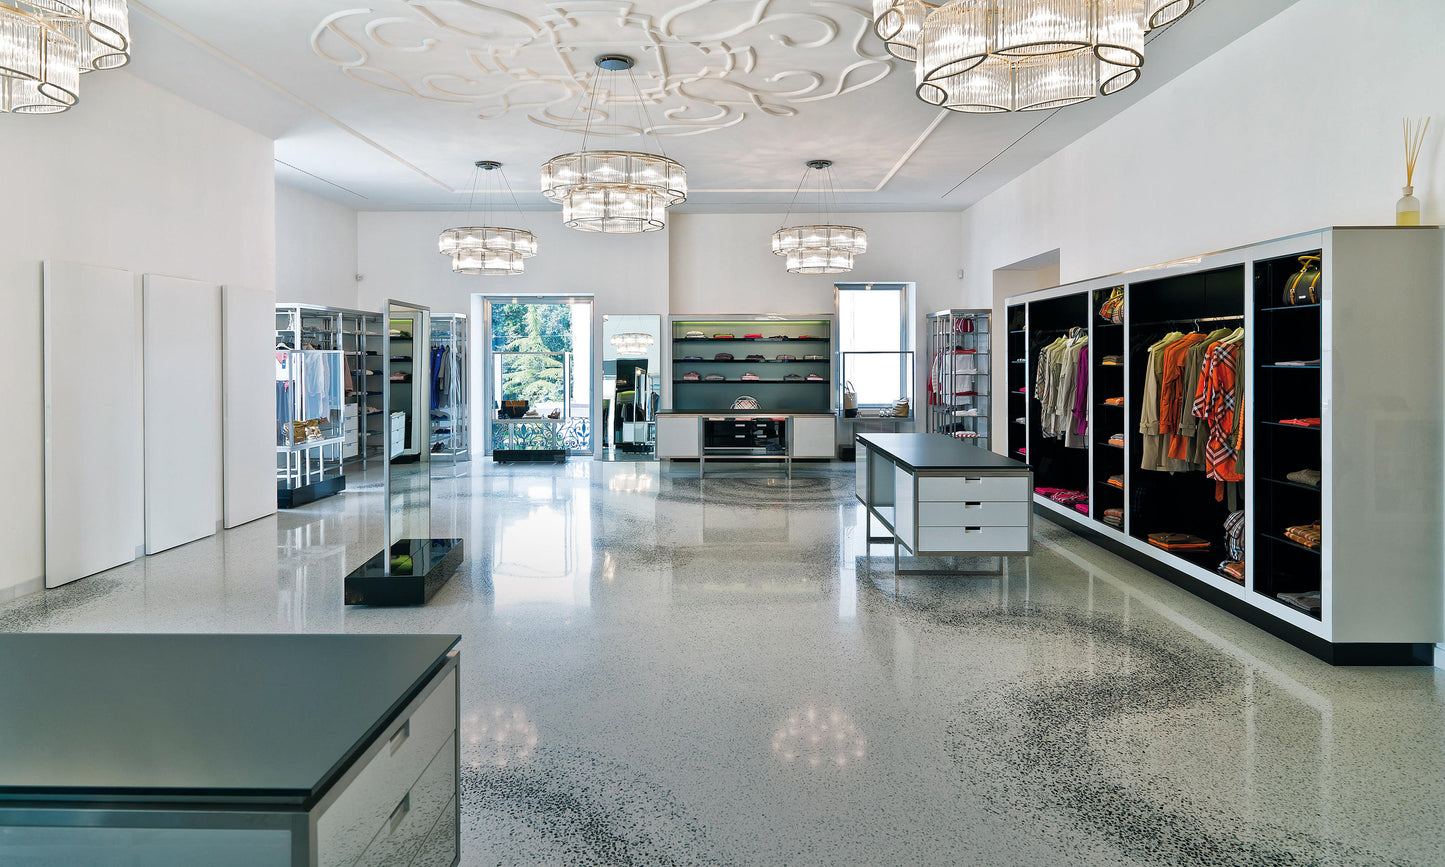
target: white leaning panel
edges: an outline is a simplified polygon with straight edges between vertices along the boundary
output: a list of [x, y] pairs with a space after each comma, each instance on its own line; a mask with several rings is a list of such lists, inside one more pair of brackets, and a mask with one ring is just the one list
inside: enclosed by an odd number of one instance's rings
[[219, 529], [221, 517], [222, 453], [221, 404], [221, 306], [219, 285], [147, 273], [143, 278], [144, 358], [145, 552], [152, 554], [212, 535]]
[[222, 343], [224, 394], [222, 416], [223, 509], [224, 525], [228, 529], [275, 513], [277, 505], [275, 475], [275, 399], [274, 395], [275, 293], [230, 285], [222, 287]]
[[45, 480], [45, 586], [53, 588], [136, 559], [143, 545], [143, 421], [140, 382], [140, 303], [130, 271], [47, 260], [43, 269]]

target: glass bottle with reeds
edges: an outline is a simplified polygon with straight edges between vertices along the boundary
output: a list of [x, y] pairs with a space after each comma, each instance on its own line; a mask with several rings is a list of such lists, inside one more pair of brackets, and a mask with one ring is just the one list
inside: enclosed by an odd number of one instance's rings
[[1407, 118], [1404, 122], [1404, 134], [1407, 183], [1402, 191], [1403, 195], [1397, 203], [1396, 226], [1420, 226], [1420, 200], [1414, 196], [1413, 176], [1425, 135], [1431, 119], [1427, 117], [1420, 121], [1412, 121]]

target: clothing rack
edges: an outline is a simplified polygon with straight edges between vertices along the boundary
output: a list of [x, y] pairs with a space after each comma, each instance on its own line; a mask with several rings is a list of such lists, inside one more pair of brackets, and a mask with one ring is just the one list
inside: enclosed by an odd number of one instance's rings
[[1237, 321], [1245, 319], [1244, 313], [1237, 315], [1232, 315], [1208, 317], [1186, 317], [1141, 323], [1136, 326], [1141, 328], [1146, 327], [1164, 325], [1184, 324], [1193, 323], [1197, 327], [1199, 323]]

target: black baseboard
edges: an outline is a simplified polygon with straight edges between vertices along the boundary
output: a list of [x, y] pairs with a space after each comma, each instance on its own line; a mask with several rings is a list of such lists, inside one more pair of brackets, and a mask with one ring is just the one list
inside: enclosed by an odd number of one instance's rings
[[279, 508], [294, 508], [343, 491], [346, 486], [346, 480], [344, 475], [337, 475], [318, 482], [292, 489], [288, 489], [278, 486], [277, 495], [277, 503]]
[[1359, 666], [1408, 666], [1433, 665], [1434, 645], [1407, 643], [1332, 643], [1299, 628], [1214, 587], [1146, 553], [1138, 551], [1100, 532], [1086, 521], [1057, 513], [1035, 502], [1034, 509], [1036, 514], [1062, 526], [1091, 542], [1139, 566], [1332, 665]]
[[[429, 601], [455, 572], [462, 559], [463, 543], [461, 539], [406, 539], [393, 544], [389, 551], [380, 552], [347, 576], [344, 581], [344, 602], [348, 605], [393, 606], [421, 605]], [[384, 559], [391, 557], [393, 575], [384, 575]]]
[[497, 463], [524, 462], [553, 463], [565, 463], [569, 454], [568, 450], [562, 449], [495, 449], [493, 453], [493, 460]]

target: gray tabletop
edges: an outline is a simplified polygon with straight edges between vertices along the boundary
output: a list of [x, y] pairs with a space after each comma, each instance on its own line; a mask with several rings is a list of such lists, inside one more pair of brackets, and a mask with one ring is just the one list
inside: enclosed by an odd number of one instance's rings
[[239, 798], [305, 804], [320, 794], [443, 663], [460, 638], [455, 635], [200, 635], [0, 634], [0, 803], [35, 799], [215, 801]]
[[1030, 467], [1025, 463], [999, 455], [978, 446], [968, 444], [943, 434], [933, 433], [870, 433], [857, 435], [857, 440], [878, 451], [910, 470], [976, 470], [1028, 472]]

